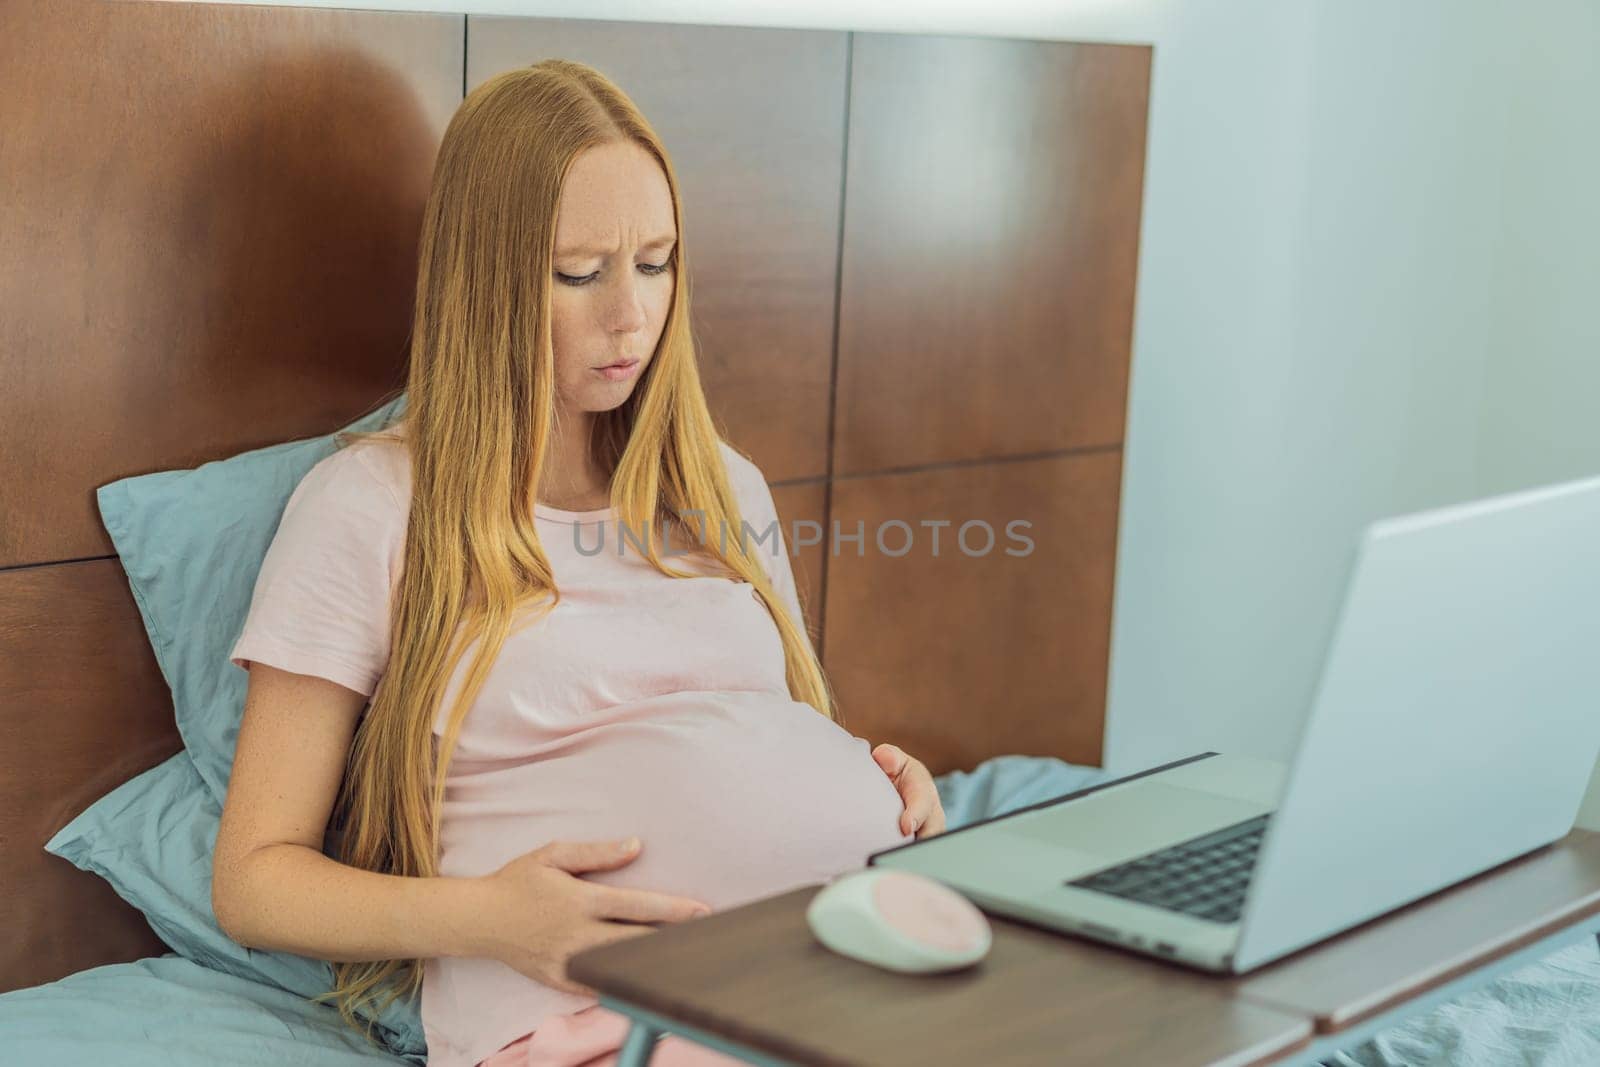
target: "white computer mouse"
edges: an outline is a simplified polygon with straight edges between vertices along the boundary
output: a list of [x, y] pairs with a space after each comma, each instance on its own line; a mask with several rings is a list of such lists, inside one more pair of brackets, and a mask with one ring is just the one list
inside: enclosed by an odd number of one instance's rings
[[992, 944], [992, 928], [983, 913], [965, 897], [934, 879], [904, 871], [870, 868], [841, 875], [816, 892], [805, 914], [812, 932], [823, 945], [839, 954], [885, 969], [905, 973], [927, 973], [954, 970], [975, 963], [986, 955]]

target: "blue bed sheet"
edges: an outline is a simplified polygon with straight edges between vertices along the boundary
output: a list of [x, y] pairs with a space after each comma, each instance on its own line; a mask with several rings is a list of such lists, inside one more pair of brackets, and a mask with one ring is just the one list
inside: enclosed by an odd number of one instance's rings
[[363, 1037], [341, 1021], [335, 1009], [256, 981], [232, 976], [172, 954], [93, 968], [44, 985], [13, 991], [0, 997], [0, 1060], [23, 1067], [212, 1067], [225, 1064], [237, 1067], [364, 1067], [426, 1063], [424, 1058], [408, 1059], [367, 1045]]

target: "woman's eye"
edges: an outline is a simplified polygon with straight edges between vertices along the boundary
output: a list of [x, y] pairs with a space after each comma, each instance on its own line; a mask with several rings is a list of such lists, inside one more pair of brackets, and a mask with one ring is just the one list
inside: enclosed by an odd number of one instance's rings
[[[564, 284], [576, 287], [580, 287], [588, 284], [597, 276], [598, 271], [582, 277], [570, 276], [559, 272], [555, 272], [556, 278]], [[671, 267], [671, 261], [658, 265], [642, 264], [638, 267], [648, 275], [653, 276], [666, 272]]]

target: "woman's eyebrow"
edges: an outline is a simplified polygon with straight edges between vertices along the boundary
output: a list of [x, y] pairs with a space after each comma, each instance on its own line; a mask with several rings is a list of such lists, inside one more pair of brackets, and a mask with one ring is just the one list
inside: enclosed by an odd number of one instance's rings
[[[611, 253], [613, 249], [590, 246], [563, 249], [558, 251], [557, 256], [603, 256]], [[640, 246], [645, 249], [653, 249], [677, 243], [675, 235], [667, 234], [653, 239]]]

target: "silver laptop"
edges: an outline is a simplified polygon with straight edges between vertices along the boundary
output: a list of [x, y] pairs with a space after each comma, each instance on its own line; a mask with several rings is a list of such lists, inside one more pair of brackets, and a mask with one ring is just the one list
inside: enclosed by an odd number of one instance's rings
[[1213, 971], [1241, 974], [1561, 838], [1571, 830], [1600, 752], [1600, 477], [1377, 522], [1362, 535], [1316, 693], [1291, 764], [1242, 755], [1204, 753], [870, 856], [868, 865], [918, 872], [949, 885], [988, 911]]

